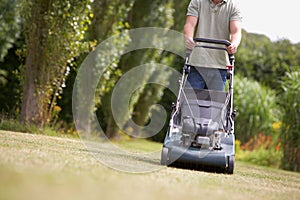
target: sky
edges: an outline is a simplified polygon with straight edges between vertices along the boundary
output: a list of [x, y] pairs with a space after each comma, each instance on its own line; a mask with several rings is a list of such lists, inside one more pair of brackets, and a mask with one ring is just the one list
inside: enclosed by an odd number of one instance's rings
[[273, 42], [279, 39], [289, 39], [293, 43], [300, 43], [300, 1], [296, 0], [271, 0], [267, 1], [261, 0], [238, 0], [242, 12], [243, 18], [243, 27], [247, 32], [254, 33], [263, 34], [270, 38]]

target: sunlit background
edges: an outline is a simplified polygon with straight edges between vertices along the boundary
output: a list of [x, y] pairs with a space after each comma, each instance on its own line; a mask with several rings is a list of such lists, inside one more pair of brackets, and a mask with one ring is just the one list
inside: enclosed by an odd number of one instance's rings
[[243, 27], [247, 32], [251, 32], [263, 34], [267, 35], [272, 41], [280, 39], [289, 39], [292, 43], [296, 43], [300, 42], [300, 33], [299, 20], [300, 16], [299, 7], [300, 3], [299, 1], [291, 0], [280, 1], [276, 0], [274, 1], [248, 0], [238, 0], [244, 17], [243, 22]]

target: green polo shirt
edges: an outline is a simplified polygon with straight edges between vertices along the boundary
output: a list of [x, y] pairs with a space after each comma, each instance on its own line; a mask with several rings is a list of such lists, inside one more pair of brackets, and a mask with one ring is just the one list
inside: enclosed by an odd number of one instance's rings
[[[235, 20], [242, 21], [240, 10], [237, 4], [234, 0], [223, 0], [223, 2], [215, 6], [212, 0], [191, 0], [191, 1], [188, 7], [187, 16], [194, 16], [198, 18], [198, 23], [197, 28], [195, 33], [195, 37], [218, 39], [230, 40], [230, 34], [229, 25], [231, 20]], [[190, 64], [195, 66], [226, 69], [227, 54], [225, 51], [211, 50], [195, 47], [192, 52], [190, 58]]]

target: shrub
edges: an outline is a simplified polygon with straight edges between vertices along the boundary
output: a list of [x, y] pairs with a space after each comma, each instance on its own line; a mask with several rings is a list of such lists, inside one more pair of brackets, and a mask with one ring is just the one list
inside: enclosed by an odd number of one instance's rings
[[273, 149], [267, 149], [269, 150], [263, 149], [255, 149], [257, 150], [249, 151], [240, 151], [238, 155], [237, 156], [237, 160], [243, 161], [259, 165], [264, 166], [279, 168], [281, 165], [282, 152], [281, 151], [277, 151]]
[[279, 117], [278, 107], [276, 103], [276, 96], [274, 91], [269, 88], [262, 85], [255, 81], [249, 79], [236, 76], [235, 83], [234, 105], [237, 110], [237, 115], [235, 119], [235, 133], [237, 134], [237, 138], [243, 143], [247, 142], [253, 136], [258, 133], [272, 133], [272, 124], [277, 121], [278, 121]]
[[284, 78], [282, 84], [283, 93], [279, 95], [281, 96], [279, 100], [283, 110], [281, 136], [283, 140], [284, 156], [282, 161], [282, 165], [284, 169], [296, 171], [300, 171], [300, 71], [297, 72], [289, 73]]
[[278, 168], [281, 166], [281, 160], [283, 156], [282, 150], [281, 147], [281, 142], [277, 137], [273, 137], [270, 135], [265, 135], [261, 133], [258, 133], [257, 135], [253, 137], [246, 143], [242, 145], [241, 145], [240, 141], [236, 140], [236, 149], [237, 159], [242, 161], [249, 162], [255, 164], [264, 166], [268, 166]]

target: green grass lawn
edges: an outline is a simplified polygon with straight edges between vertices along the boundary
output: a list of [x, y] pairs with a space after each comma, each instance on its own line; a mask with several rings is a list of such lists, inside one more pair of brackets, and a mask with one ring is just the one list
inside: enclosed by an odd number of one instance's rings
[[[261, 199], [265, 200], [272, 199], [300, 199], [300, 174], [269, 168], [252, 165], [237, 161], [234, 175], [227, 175], [164, 167], [153, 172], [133, 174], [121, 172], [107, 167], [97, 160], [95, 156], [88, 151], [80, 139], [71, 139], [39, 135], [0, 131], [0, 200], [31, 199], [50, 199], [91, 199], [104, 200], [119, 199], [123, 200], [136, 199], [170, 199], [174, 200], [185, 199]], [[161, 144], [140, 140], [124, 140], [114, 145], [133, 151], [137, 150], [147, 152], [161, 148]], [[136, 165], [149, 165], [145, 161], [141, 160]], [[130, 158], [120, 156], [120, 163]], [[151, 164], [158, 165], [159, 157]], [[114, 159], [115, 154], [111, 154], [107, 159]]]

